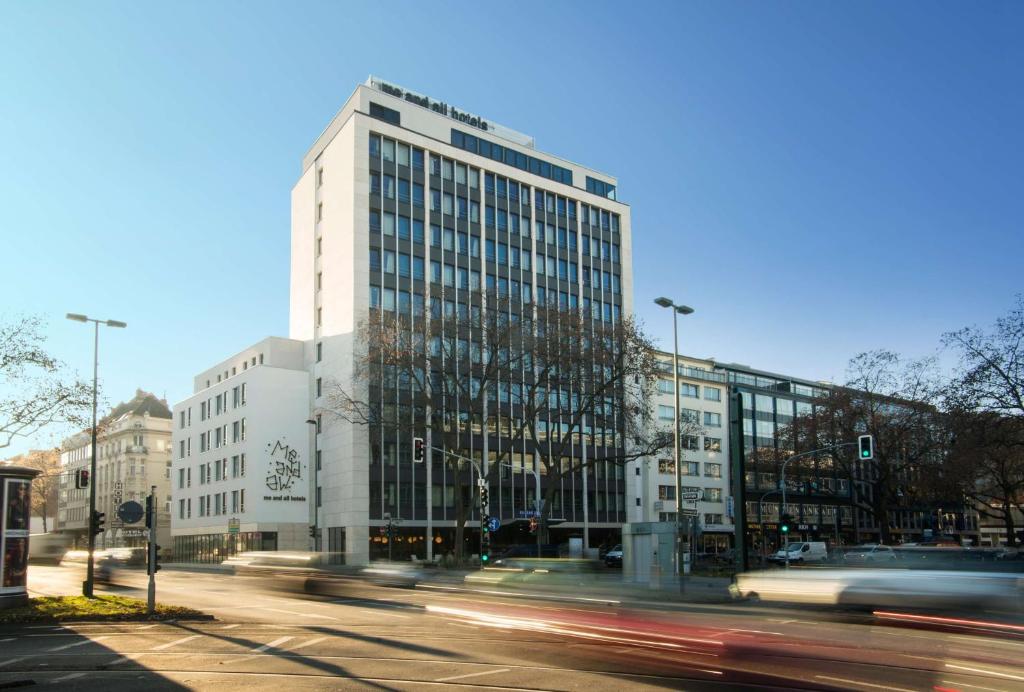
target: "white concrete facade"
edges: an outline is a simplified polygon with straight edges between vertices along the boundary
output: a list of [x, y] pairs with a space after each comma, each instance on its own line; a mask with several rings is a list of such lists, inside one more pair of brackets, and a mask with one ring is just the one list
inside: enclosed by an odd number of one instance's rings
[[[729, 512], [730, 482], [728, 411], [728, 384], [724, 372], [716, 371], [714, 361], [680, 355], [679, 398], [681, 425], [682, 484], [684, 491], [700, 490], [701, 500], [695, 503], [684, 502], [682, 506], [696, 509], [702, 538], [698, 543], [698, 550], [728, 545], [729, 537], [734, 531], [733, 519]], [[633, 464], [627, 477], [632, 479], [630, 521], [640, 522], [675, 521], [676, 504], [675, 495], [674, 450], [669, 448], [655, 458], [645, 458]], [[673, 399], [672, 353], [662, 352], [657, 355], [664, 367], [664, 373], [659, 379], [654, 402], [655, 423], [671, 432]]]
[[[176, 539], [187, 536], [219, 536], [228, 541], [230, 524], [239, 535], [262, 534], [261, 548], [304, 550], [311, 544], [309, 535], [312, 462], [309, 452], [313, 426], [309, 425], [309, 395], [308, 372], [303, 365], [303, 342], [271, 337], [258, 343], [195, 377], [195, 394], [174, 406], [171, 479], [172, 487], [172, 533], [177, 545], [186, 545]], [[227, 550], [221, 543], [215, 550]]]

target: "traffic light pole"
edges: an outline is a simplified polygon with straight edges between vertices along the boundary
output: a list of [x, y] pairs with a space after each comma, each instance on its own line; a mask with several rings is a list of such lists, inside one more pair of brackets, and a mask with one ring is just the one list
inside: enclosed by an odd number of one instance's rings
[[155, 578], [157, 559], [157, 529], [158, 515], [156, 501], [156, 486], [151, 486], [150, 501], [149, 541], [147, 554], [149, 569], [149, 575], [147, 597], [147, 612], [149, 616], [153, 616], [155, 612], [155, 601], [156, 589]]

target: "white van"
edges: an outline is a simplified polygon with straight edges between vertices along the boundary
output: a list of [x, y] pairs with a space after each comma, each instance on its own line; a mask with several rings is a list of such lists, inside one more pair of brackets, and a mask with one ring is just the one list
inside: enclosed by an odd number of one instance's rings
[[790, 564], [800, 564], [826, 561], [828, 556], [825, 542], [795, 542], [788, 544], [786, 549], [779, 550], [769, 558], [769, 561], [783, 565], [786, 561], [788, 549], [788, 559]]

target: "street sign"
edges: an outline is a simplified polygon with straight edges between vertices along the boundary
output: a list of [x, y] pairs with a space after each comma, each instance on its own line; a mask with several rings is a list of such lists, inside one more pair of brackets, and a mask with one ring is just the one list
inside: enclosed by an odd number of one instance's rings
[[664, 507], [664, 502], [661, 500], [656, 500], [658, 501], [654, 501], [654, 511], [663, 511]]
[[698, 512], [696, 508], [683, 507], [680, 513], [684, 516], [697, 516]]
[[490, 531], [497, 531], [500, 526], [500, 520], [496, 517], [491, 517], [488, 523], [488, 527]]
[[484, 478], [478, 478], [477, 481], [477, 486], [480, 487], [486, 487], [487, 485], [487, 480]]
[[240, 525], [239, 519], [235, 518], [230, 518], [228, 524], [228, 534], [235, 534], [239, 533]]
[[517, 518], [528, 519], [537, 516], [537, 512], [532, 510], [517, 510]]
[[730, 495], [727, 499], [727, 516], [731, 518], [734, 516], [734, 498]]
[[141, 520], [144, 514], [144, 509], [140, 503], [133, 501], [128, 501], [121, 504], [117, 510], [117, 515], [125, 524], [133, 524]]
[[701, 495], [701, 491], [686, 491], [688, 492], [683, 492], [681, 496], [684, 501], [695, 501], [700, 499]]

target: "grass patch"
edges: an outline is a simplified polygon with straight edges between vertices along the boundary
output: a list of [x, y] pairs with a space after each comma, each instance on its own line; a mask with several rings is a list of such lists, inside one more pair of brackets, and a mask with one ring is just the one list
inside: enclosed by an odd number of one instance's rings
[[16, 624], [34, 622], [107, 621], [163, 620], [176, 619], [212, 619], [212, 617], [191, 608], [157, 604], [153, 617], [147, 616], [147, 604], [145, 600], [109, 595], [99, 595], [92, 598], [80, 596], [40, 597], [30, 599], [27, 605], [0, 611], [0, 624]]

